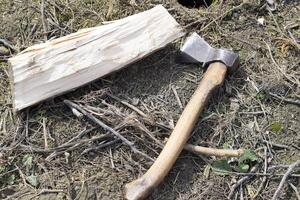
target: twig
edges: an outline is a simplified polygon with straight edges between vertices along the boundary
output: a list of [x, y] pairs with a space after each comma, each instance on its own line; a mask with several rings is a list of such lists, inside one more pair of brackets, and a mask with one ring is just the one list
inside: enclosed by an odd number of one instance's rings
[[274, 64], [277, 68], [283, 75], [286, 79], [296, 85], [299, 85], [295, 80], [291, 79], [292, 78], [288, 76], [281, 68], [277, 63], [274, 58], [272, 54], [272, 52], [270, 46], [267, 42], [264, 41], [264, 42], [266, 45], [269, 52], [270, 57]]
[[260, 139], [262, 142], [268, 145], [279, 148], [287, 149], [291, 149], [289, 146], [281, 144], [279, 144], [272, 142], [262, 139]]
[[175, 87], [173, 86], [171, 86], [173, 92], [177, 101], [180, 108], [183, 109], [183, 106], [177, 92]]
[[[227, 14], [233, 11], [242, 7], [245, 3], [243, 3], [238, 6], [232, 8], [227, 11], [213, 20], [200, 30], [201, 31], [205, 30], [207, 28], [212, 24], [216, 22], [217, 20], [222, 19], [226, 16], [227, 16]], [[200, 19], [199, 19], [184, 26], [185, 29], [195, 25], [199, 23], [206, 21], [202, 19], [202, 18]]]
[[19, 167], [15, 164], [16, 169], [18, 170], [19, 174], [22, 179], [24, 185], [30, 187], [32, 189], [34, 189], [31, 185], [27, 184], [25, 175], [24, 174]]
[[128, 145], [132, 150], [134, 152], [152, 161], [154, 161], [154, 159], [153, 159], [149, 156], [135, 148], [132, 142], [129, 141], [119, 133], [112, 128], [107, 125], [95, 117], [91, 114], [89, 113], [80, 106], [68, 100], [64, 100], [64, 103], [71, 108], [73, 107], [79, 111], [93, 122], [97, 124], [103, 128], [104, 129], [112, 133], [117, 137], [122, 140], [122, 142]]
[[[95, 107], [88, 105], [86, 105], [84, 106], [85, 110], [86, 110], [91, 113], [96, 115], [101, 116], [108, 114], [114, 114], [112, 111], [103, 109], [104, 108]], [[104, 114], [99, 114], [102, 113]]]
[[298, 146], [295, 144], [291, 144], [292, 147], [298, 150], [300, 150], [300, 146]]
[[29, 110], [27, 107], [26, 111], [26, 115], [25, 128], [25, 135], [27, 139], [29, 136]]
[[11, 49], [12, 51], [17, 52], [16, 48], [11, 45], [8, 41], [4, 39], [0, 39], [0, 43], [1, 43], [5, 46]]
[[226, 14], [228, 14], [233, 11], [242, 7], [242, 5], [243, 7], [245, 3], [241, 3], [240, 5], [236, 6], [235, 6], [232, 8], [228, 10], [224, 13], [217, 17], [212, 20], [212, 21], [202, 28], [201, 28], [200, 32], [204, 31], [206, 29], [218, 20], [222, 19], [228, 15]]
[[[266, 174], [268, 169], [268, 149], [265, 145], [264, 150], [264, 174]], [[267, 176], [264, 176], [261, 183], [260, 184], [253, 198], [255, 199], [259, 194], [262, 190], [265, 185], [265, 184], [267, 180]]]
[[274, 165], [267, 168], [267, 171], [272, 170], [278, 168], [287, 168], [290, 166], [288, 165], [280, 164], [278, 165]]
[[297, 161], [290, 165], [288, 169], [282, 178], [282, 179], [279, 185], [272, 198], [272, 200], [276, 200], [279, 197], [281, 189], [283, 188], [284, 184], [285, 183], [287, 179], [290, 175], [294, 169], [300, 166], [300, 160]]
[[[18, 168], [14, 168], [14, 169], [8, 171], [0, 174], [0, 178], [8, 174], [19, 170]], [[1, 193], [1, 189], [0, 191]]]
[[[267, 176], [284, 176], [284, 174], [268, 173], [258, 173], [260, 172], [252, 173], [250, 172], [246, 173], [238, 172], [230, 171], [222, 170], [218, 170], [218, 172], [222, 172], [234, 175], [247, 176], [262, 176], [260, 177]], [[290, 177], [300, 177], [300, 174], [291, 174]]]
[[111, 165], [114, 170], [115, 167], [113, 159], [113, 157], [112, 152], [110, 147], [109, 151], [111, 164]]
[[83, 117], [82, 113], [81, 113], [77, 110], [74, 108], [71, 109], [73, 114], [80, 119]]
[[275, 17], [271, 11], [272, 10], [269, 10], [269, 14], [272, 18], [274, 22], [277, 29], [277, 32], [281, 34], [281, 36], [285, 36], [286, 38], [285, 32], [284, 34], [280, 27]]
[[[260, 50], [261, 49], [265, 47], [261, 47], [258, 43], [257, 45], [254, 41], [248, 40], [250, 39], [245, 40], [241, 38], [236, 35], [234, 35], [225, 33], [221, 35], [224, 35], [222, 36], [230, 37], [238, 41], [246, 44], [252, 47], [256, 50]], [[225, 32], [224, 29], [221, 29], [221, 30]]]
[[93, 128], [87, 129], [83, 131], [82, 131], [74, 137], [62, 145], [67, 144], [68, 144], [80, 138], [88, 133], [89, 133], [96, 129], [94, 126]]
[[48, 32], [48, 28], [46, 23], [44, 9], [45, 11], [45, 0], [41, 0], [40, 13], [41, 11], [41, 18], [44, 31], [45, 36], [44, 34], [45, 41], [49, 40], [48, 39], [47, 36]]
[[6, 197], [5, 200], [13, 200], [22, 198], [22, 197], [32, 193], [32, 192], [30, 191], [34, 189], [32, 187], [31, 190], [23, 187], [21, 188], [20, 188], [18, 192], [15, 192], [15, 193], [11, 195]]
[[[81, 199], [81, 196], [83, 192], [84, 186], [86, 185], [85, 176], [85, 170], [83, 170], [83, 173], [81, 175], [81, 185], [80, 190], [76, 195], [74, 199], [74, 200], [78, 200]], [[86, 199], [88, 198], [84, 198], [82, 199]]]
[[[48, 156], [45, 160], [49, 161], [55, 157], [69, 151], [74, 151], [74, 150], [79, 148], [82, 144], [95, 141], [98, 140], [103, 140], [108, 138], [112, 136], [108, 134], [105, 135], [97, 136], [96, 136], [89, 139], [82, 140], [78, 142], [76, 142], [65, 144], [65, 146], [61, 145], [56, 151], [52, 151], [54, 152]], [[68, 147], [67, 149], [65, 148]]]
[[269, 95], [276, 98], [277, 99], [284, 101], [284, 102], [300, 106], [300, 99], [295, 100], [290, 98], [285, 98], [278, 95], [274, 93], [270, 92], [268, 92]]
[[56, 149], [64, 149], [68, 147], [73, 146], [78, 144], [79, 145], [86, 143], [92, 142], [98, 140], [103, 140], [108, 139], [112, 137], [110, 134], [103, 134], [105, 135], [95, 136], [94, 137], [87, 139], [83, 139], [77, 142], [75, 142], [65, 143], [57, 147]]
[[184, 29], [186, 29], [200, 23], [205, 21], [205, 19], [201, 18], [201, 19], [194, 21], [184, 26]]
[[289, 30], [291, 29], [287, 29], [287, 31], [289, 34], [289, 35], [299, 50], [300, 50], [300, 45], [296, 39], [293, 35], [291, 31]]
[[[167, 126], [158, 122], [154, 122], [154, 120], [138, 108], [119, 98], [113, 95], [108, 93], [107, 95], [126, 106], [131, 109], [138, 113], [140, 116], [144, 117], [144, 122], [150, 125], [154, 125], [155, 124], [156, 126], [168, 131], [170, 130], [170, 127]], [[87, 108], [91, 109], [90, 105], [89, 107], [88, 105]]]
[[56, 189], [42, 189], [40, 192], [35, 195], [31, 197], [30, 198], [30, 199], [34, 199], [36, 197], [40, 196], [41, 194], [50, 193], [64, 193], [64, 190]]
[[192, 145], [190, 144], [186, 144], [184, 147], [185, 150], [198, 154], [204, 154], [209, 156], [226, 157], [240, 157], [244, 152], [244, 150], [242, 149], [235, 150], [223, 149], [218, 149], [205, 147]]
[[240, 200], [244, 200], [243, 188], [243, 184], [241, 184], [239, 188], [240, 190]]
[[98, 145], [98, 146], [85, 149], [81, 154], [82, 155], [83, 155], [91, 151], [98, 151], [98, 150], [111, 145], [116, 143], [120, 141], [120, 139], [118, 139], [102, 144]]
[[50, 161], [54, 158], [60, 155], [65, 154], [69, 151], [72, 151], [80, 147], [80, 144], [77, 144], [73, 145], [74, 146], [68, 148], [68, 149], [61, 151], [55, 151], [48, 156], [47, 156], [45, 160], [49, 162]]
[[265, 113], [265, 111], [257, 111], [255, 112], [238, 112], [238, 114], [251, 115], [264, 115]]
[[114, 0], [109, 0], [108, 6], [109, 4], [108, 10], [106, 16], [107, 19], [110, 18], [111, 15], [113, 11], [114, 4]]
[[133, 119], [136, 124], [138, 128], [146, 133], [149, 137], [150, 138], [154, 141], [156, 142], [156, 143], [159, 147], [163, 147], [164, 146], [162, 142], [161, 142], [157, 139], [155, 137], [150, 130], [148, 130], [146, 126], [137, 119]]
[[46, 120], [47, 119], [43, 118], [43, 124], [42, 122], [43, 126], [43, 133], [44, 139], [45, 149], [48, 149], [48, 144], [47, 135]]
[[[239, 186], [251, 178], [254, 175], [250, 175], [246, 176], [242, 178], [238, 181], [237, 182], [231, 189], [231, 190], [228, 196], [228, 199], [232, 199], [234, 195], [237, 188], [239, 188]], [[256, 166], [255, 166], [251, 169], [250, 173], [254, 173], [256, 170], [257, 172], [258, 166], [257, 164]]]
[[296, 187], [296, 186], [291, 183], [288, 184], [291, 186], [291, 187], [295, 192], [297, 199], [300, 200], [300, 196], [299, 192]]
[[[113, 136], [107, 134], [105, 135], [104, 135], [93, 137], [88, 139], [80, 140], [79, 142], [75, 142], [65, 143], [57, 147], [53, 148], [43, 149], [45, 148], [38, 148], [30, 146], [28, 146], [20, 144], [20, 150], [23, 151], [27, 152], [44, 153], [51, 153], [57, 151], [66, 151], [65, 149], [71, 150], [70, 149], [70, 148], [73, 150], [77, 149], [73, 147], [78, 147], [85, 143], [91, 142], [93, 141], [106, 139]], [[5, 150], [10, 151], [12, 150], [7, 148], [8, 149], [1, 148], [1, 150]]]
[[118, 101], [124, 105], [130, 108], [136, 112], [143, 117], [148, 118], [148, 116], [142, 111], [136, 107], [121, 99], [111, 94], [107, 94], [107, 95], [117, 101]]

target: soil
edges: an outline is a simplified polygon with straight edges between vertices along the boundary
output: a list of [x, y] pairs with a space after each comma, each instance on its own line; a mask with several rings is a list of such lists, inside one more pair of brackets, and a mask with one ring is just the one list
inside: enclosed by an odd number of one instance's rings
[[[83, 28], [101, 25], [102, 22], [114, 20], [149, 9], [158, 4], [163, 4], [174, 18], [183, 26], [188, 34], [195, 31], [205, 38], [212, 46], [232, 49], [240, 55], [240, 68], [226, 79], [224, 85], [215, 92], [201, 115], [188, 143], [196, 145], [220, 148], [229, 147], [235, 149], [243, 148], [251, 150], [257, 157], [256, 161], [250, 163], [250, 168], [257, 167], [256, 173], [264, 173], [265, 164], [276, 169], [269, 169], [267, 179], [257, 174], [249, 179], [239, 187], [233, 198], [256, 199], [271, 199], [288, 165], [300, 160], [300, 110], [299, 106], [300, 90], [299, 84], [300, 48], [300, 3], [296, 0], [277, 1], [276, 11], [269, 11], [265, 0], [214, 1], [209, 7], [187, 8], [175, 1], [167, 0], [122, 0], [118, 1], [70, 0], [45, 1], [43, 18], [41, 14], [42, 2], [34, 0], [18, 1], [0, 0], [0, 38], [11, 44], [0, 43], [0, 199], [122, 199], [122, 189], [124, 185], [145, 173], [152, 163], [132, 152], [129, 147], [118, 142], [101, 149], [95, 150], [103, 141], [92, 141], [84, 143], [73, 150], [67, 150], [50, 160], [46, 159], [52, 152], [37, 152], [33, 148], [45, 148], [45, 134], [49, 148], [54, 148], [67, 142], [85, 129], [95, 128], [75, 142], [101, 135], [107, 133], [85, 118], [77, 118], [63, 102], [66, 98], [91, 109], [95, 116], [117, 130], [140, 150], [153, 158], [157, 157], [161, 149], [145, 132], [149, 131], [156, 139], [163, 142], [168, 138], [182, 111], [172, 88], [176, 90], [182, 104], [186, 105], [203, 74], [204, 70], [200, 65], [183, 65], [176, 62], [179, 48], [183, 40], [176, 41], [163, 49], [128, 67], [69, 93], [44, 102], [17, 113], [13, 112], [10, 87], [8, 58], [31, 45], [63, 36]], [[214, 199], [218, 200], [227, 198], [234, 184], [247, 175], [237, 174], [239, 170], [234, 167], [237, 160], [232, 158], [227, 161], [233, 170], [225, 174], [216, 173], [209, 167], [222, 158], [208, 157], [183, 151], [164, 182], [151, 195], [148, 199]], [[297, 195], [291, 184], [300, 191], [299, 167], [285, 184], [280, 194], [280, 199], [297, 199]], [[142, 117], [133, 110], [110, 96], [110, 93], [140, 109], [148, 117]], [[95, 148], [91, 151], [82, 155], [87, 148]], [[291, 99], [295, 103], [287, 103], [286, 99]], [[262, 189], [258, 189], [263, 182]]]

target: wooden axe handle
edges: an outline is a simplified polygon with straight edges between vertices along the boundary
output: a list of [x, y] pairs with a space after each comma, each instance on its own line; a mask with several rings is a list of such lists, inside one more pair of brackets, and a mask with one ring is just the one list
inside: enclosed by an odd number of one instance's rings
[[125, 185], [124, 192], [125, 198], [129, 200], [135, 200], [142, 199], [146, 198], [153, 189], [158, 186], [167, 174], [175, 162], [177, 158], [181, 152], [190, 135], [197, 120], [206, 103], [214, 89], [220, 86], [223, 82], [226, 74], [227, 68], [225, 65], [219, 62], [210, 64], [201, 81], [198, 87], [191, 98], [180, 117], [176, 125], [165, 146], [160, 154], [154, 163], [151, 167], [143, 176], [136, 180]]

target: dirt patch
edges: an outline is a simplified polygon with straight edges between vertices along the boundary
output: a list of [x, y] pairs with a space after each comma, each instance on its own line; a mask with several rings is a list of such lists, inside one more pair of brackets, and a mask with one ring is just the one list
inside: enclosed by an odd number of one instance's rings
[[[176, 123], [182, 111], [175, 97], [173, 88], [175, 88], [182, 104], [186, 105], [203, 73], [200, 66], [182, 65], [175, 62], [181, 41], [177, 41], [152, 55], [117, 72], [67, 94], [47, 101], [15, 115], [12, 111], [7, 58], [30, 45], [71, 33], [83, 28], [99, 25], [103, 22], [117, 19], [152, 8], [158, 1], [69, 1], [61, 0], [45, 2], [45, 19], [47, 26], [45, 31], [41, 17], [41, 4], [37, 1], [11, 1], [5, 0], [0, 2], [0, 12], [3, 17], [0, 24], [4, 29], [0, 34], [0, 39], [8, 40], [14, 49], [9, 48], [0, 42], [6, 53], [0, 56], [0, 198], [23, 199], [122, 199], [122, 188], [124, 184], [142, 175], [151, 166], [150, 162], [131, 152], [130, 148], [118, 142], [99, 150], [93, 150], [83, 154], [86, 150], [101, 145], [102, 141], [90, 139], [106, 133], [103, 129], [96, 127], [87, 120], [77, 118], [62, 101], [68, 99], [89, 107], [97, 117], [116, 129], [129, 140], [135, 143], [137, 148], [153, 158], [157, 157], [161, 148], [146, 135], [145, 126], [161, 143], [169, 136], [170, 130]], [[259, 160], [254, 166], [258, 167], [256, 173], [264, 173], [264, 160], [268, 160], [268, 167], [290, 164], [300, 159], [300, 111], [299, 106], [286, 103], [285, 99], [300, 100], [299, 83], [299, 42], [300, 38], [299, 27], [300, 4], [296, 1], [282, 1], [272, 13], [268, 11], [264, 1], [214, 1], [210, 7], [189, 9], [174, 1], [160, 1], [188, 32], [196, 31], [215, 47], [230, 48], [240, 54], [241, 64], [239, 70], [228, 78], [223, 86], [212, 97], [194, 129], [189, 143], [206, 146], [222, 148], [227, 145], [233, 148], [245, 148], [254, 151]], [[162, 185], [154, 191], [150, 199], [226, 199], [233, 185], [245, 175], [232, 172], [226, 175], [218, 175], [206, 169], [218, 158], [200, 157], [184, 151]], [[287, 167], [280, 167], [269, 171], [266, 180], [260, 175], [254, 176], [235, 193], [249, 199], [258, 192], [257, 199], [271, 199]], [[75, 142], [89, 140], [79, 147], [48, 159], [52, 152], [36, 151], [30, 147], [45, 149], [44, 129], [46, 131], [48, 146], [53, 148], [68, 142], [82, 131], [92, 129]], [[146, 119], [107, 94], [112, 94], [142, 110], [149, 117]], [[281, 194], [281, 199], [296, 199], [295, 192], [287, 182]], [[299, 188], [299, 178], [290, 176], [289, 182]], [[267, 185], [258, 190], [262, 182]], [[299, 174], [299, 168], [292, 173]], [[277, 94], [279, 99], [269, 94]], [[150, 118], [155, 124], [148, 123]]]

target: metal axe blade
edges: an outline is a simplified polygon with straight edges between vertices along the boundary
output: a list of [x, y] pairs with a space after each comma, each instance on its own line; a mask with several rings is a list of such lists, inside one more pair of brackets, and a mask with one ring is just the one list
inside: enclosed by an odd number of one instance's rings
[[214, 62], [220, 62], [226, 65], [227, 66], [229, 71], [234, 71], [237, 67], [239, 63], [238, 54], [235, 53], [229, 50], [223, 49], [217, 49], [212, 47], [200, 36], [196, 33], [193, 33], [192, 35], [188, 37], [183, 45], [180, 50], [181, 51], [181, 55], [180, 56], [179, 61], [183, 63], [203, 63], [204, 67]]

